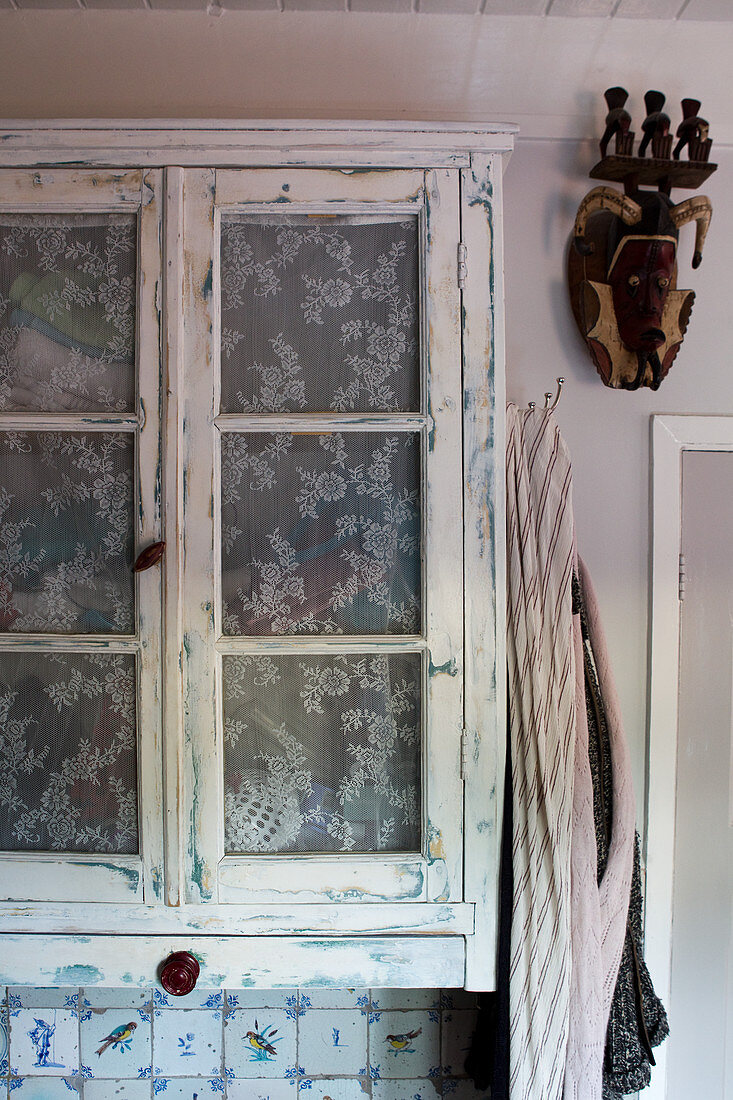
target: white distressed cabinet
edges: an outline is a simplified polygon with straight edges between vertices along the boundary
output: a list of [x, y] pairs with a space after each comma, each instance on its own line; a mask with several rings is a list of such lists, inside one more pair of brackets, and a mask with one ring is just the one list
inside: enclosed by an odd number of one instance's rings
[[[504, 723], [502, 174], [514, 127], [392, 123], [100, 124], [9, 124], [0, 156], [0, 984], [151, 984], [171, 951], [193, 952], [205, 986], [345, 985], [492, 988]], [[164, 540], [159, 563], [134, 573], [139, 553]]]

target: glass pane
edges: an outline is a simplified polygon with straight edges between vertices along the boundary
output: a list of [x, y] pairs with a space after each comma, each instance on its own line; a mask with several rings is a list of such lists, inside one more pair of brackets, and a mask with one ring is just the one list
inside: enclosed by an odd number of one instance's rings
[[0, 630], [63, 633], [132, 633], [134, 620], [133, 545], [133, 499], [134, 443], [132, 433], [0, 431]]
[[0, 214], [0, 410], [77, 411], [129, 410], [134, 407], [135, 389], [134, 371], [137, 223], [135, 215], [76, 215]]
[[222, 316], [222, 412], [414, 411], [419, 409], [419, 241], [417, 217], [361, 216], [228, 216], [222, 219], [221, 252]]
[[134, 656], [106, 654], [43, 654], [23, 652], [0, 653], [0, 757], [4, 763], [0, 775], [0, 848], [13, 851], [138, 852], [135, 695], [136, 681]]
[[222, 438], [222, 585], [225, 634], [253, 635], [310, 633], [381, 634], [419, 633], [420, 627], [420, 462], [418, 433], [223, 433]]
[[420, 654], [399, 655], [297, 656], [224, 656], [223, 661], [225, 741], [225, 848], [228, 853], [418, 851], [420, 847]]

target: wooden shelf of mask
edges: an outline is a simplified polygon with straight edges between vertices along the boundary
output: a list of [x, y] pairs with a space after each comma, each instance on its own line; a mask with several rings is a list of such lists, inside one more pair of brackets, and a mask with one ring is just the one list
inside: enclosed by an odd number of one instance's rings
[[613, 155], [605, 157], [594, 166], [588, 175], [593, 179], [624, 183], [633, 178], [634, 185], [662, 185], [664, 190], [673, 187], [695, 189], [701, 186], [717, 168], [717, 164], [707, 162]]

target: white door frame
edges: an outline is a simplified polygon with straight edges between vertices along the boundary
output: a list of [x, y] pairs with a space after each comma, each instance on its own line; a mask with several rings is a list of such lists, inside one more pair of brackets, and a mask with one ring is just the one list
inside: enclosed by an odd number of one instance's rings
[[[677, 765], [676, 756], [678, 717], [680, 618], [679, 595], [679, 564], [682, 511], [682, 460], [684, 451], [733, 451], [733, 416], [678, 415], [654, 416], [652, 420], [652, 527], [651, 640], [648, 787], [646, 834], [646, 890], [645, 957], [659, 997], [668, 1006], [670, 996]], [[666, 1095], [666, 1042], [654, 1053], [657, 1063], [647, 1095], [650, 1100], [663, 1100]]]

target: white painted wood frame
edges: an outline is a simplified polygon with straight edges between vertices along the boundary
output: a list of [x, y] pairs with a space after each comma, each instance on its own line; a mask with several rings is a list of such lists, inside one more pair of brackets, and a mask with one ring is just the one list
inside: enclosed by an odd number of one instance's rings
[[463, 302], [464, 476], [465, 667], [465, 722], [467, 742], [465, 773], [465, 899], [475, 905], [476, 935], [467, 940], [466, 989], [494, 989], [498, 924], [498, 891], [506, 736], [506, 668], [505, 635], [506, 598], [505, 533], [505, 412], [502, 205], [502, 159], [497, 157], [473, 156], [470, 168], [461, 172], [462, 234], [471, 243]]
[[[670, 415], [652, 417], [652, 588], [650, 709], [646, 854], [645, 957], [662, 1003], [669, 1003], [671, 970], [672, 921], [675, 832], [680, 633], [679, 570], [682, 510], [682, 460], [684, 451], [733, 451], [733, 416]], [[648, 1093], [650, 1100], [664, 1100], [666, 1093], [667, 1052], [665, 1043], [655, 1053], [657, 1064]]]
[[[138, 367], [137, 412], [131, 414], [0, 413], [0, 429], [130, 433], [135, 444], [135, 493], [133, 498], [136, 546], [140, 548], [162, 538], [160, 426], [161, 415], [159, 294], [160, 286], [161, 172], [64, 170], [37, 172], [0, 169], [0, 214], [130, 213], [138, 219], [137, 248], [138, 263], [136, 363]], [[137, 670], [138, 818], [140, 855], [9, 852], [0, 854], [0, 897], [7, 900], [155, 902], [161, 898], [163, 879], [162, 840], [161, 698], [160, 655], [161, 625], [161, 569], [157, 568], [136, 575], [136, 629], [133, 636], [108, 635], [6, 634], [0, 640], [0, 649], [6, 652], [99, 652], [135, 654]]]
[[[246, 171], [187, 171], [184, 192], [186, 259], [186, 410], [183, 442], [190, 529], [184, 525], [185, 651], [191, 672], [186, 682], [187, 720], [184, 805], [196, 808], [189, 827], [188, 900], [277, 903], [289, 898], [303, 902], [459, 901], [462, 896], [462, 842], [460, 752], [463, 717], [462, 684], [462, 571], [445, 567], [462, 558], [461, 355], [460, 297], [455, 266], [460, 229], [458, 178], [456, 172], [415, 170], [348, 173], [338, 170], [252, 170]], [[219, 527], [220, 473], [217, 459], [221, 431], [350, 432], [381, 430], [416, 432], [421, 440], [423, 540], [422, 597], [425, 631], [417, 637], [235, 638], [221, 634], [219, 582], [221, 534]], [[422, 242], [421, 326], [423, 334], [423, 409], [416, 415], [362, 414], [219, 415], [220, 304], [219, 241], [222, 214], [229, 213], [411, 215], [419, 219]], [[423, 851], [413, 854], [225, 856], [224, 845], [221, 655], [241, 653], [421, 653], [423, 669]]]

